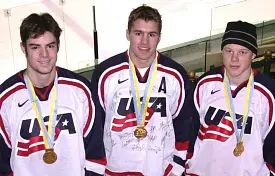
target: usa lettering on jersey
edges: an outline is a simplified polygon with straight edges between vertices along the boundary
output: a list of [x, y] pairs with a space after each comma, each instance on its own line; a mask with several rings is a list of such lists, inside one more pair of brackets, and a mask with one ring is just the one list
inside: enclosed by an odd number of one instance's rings
[[[117, 109], [117, 113], [119, 116], [113, 118], [111, 130], [115, 132], [122, 132], [124, 129], [137, 126], [137, 122], [133, 103], [133, 98], [121, 98]], [[166, 117], [166, 108], [165, 110], [166, 104], [166, 98], [164, 97], [150, 97], [149, 101], [152, 105], [147, 109], [147, 114], [145, 120], [145, 127], [151, 118], [153, 114], [159, 112], [161, 117]], [[140, 99], [141, 103], [143, 98]]]
[[[201, 125], [200, 128], [200, 132], [198, 136], [200, 140], [204, 140], [209, 139], [216, 140], [222, 142], [226, 142], [234, 133], [235, 132], [233, 124], [231, 120], [230, 114], [227, 111], [210, 106], [207, 111], [205, 117], [205, 124], [207, 125]], [[251, 130], [253, 119], [251, 116], [248, 116], [244, 132], [244, 134], [251, 134]], [[236, 113], [237, 126], [238, 130], [242, 130], [243, 115], [241, 115]]]
[[[43, 138], [41, 134], [41, 130], [36, 117], [31, 119], [27, 119], [23, 120], [19, 129], [20, 133], [20, 137], [23, 139], [17, 141], [17, 147], [18, 149], [17, 154], [18, 156], [27, 157], [31, 154], [43, 150], [45, 150], [45, 146], [43, 142]], [[61, 133], [68, 133], [65, 135], [71, 135], [76, 133], [76, 131], [71, 113], [66, 113], [64, 114], [58, 114], [57, 117], [57, 123], [55, 127], [55, 136], [54, 140], [56, 141]], [[49, 116], [45, 116], [44, 118], [44, 122], [48, 122], [49, 120]], [[48, 125], [46, 125], [46, 128], [48, 128]]]

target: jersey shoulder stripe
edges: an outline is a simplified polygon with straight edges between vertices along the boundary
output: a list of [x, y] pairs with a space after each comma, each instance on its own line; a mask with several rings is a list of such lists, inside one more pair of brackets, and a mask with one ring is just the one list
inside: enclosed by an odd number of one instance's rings
[[[9, 78], [0, 85], [0, 111], [3, 111], [3, 106], [2, 106], [5, 100], [21, 89], [25, 89], [27, 87], [23, 84], [23, 80], [21, 76], [19, 75], [24, 71], [20, 71]], [[10, 149], [11, 147], [11, 142], [9, 138], [8, 134], [5, 128], [3, 118], [0, 113], [0, 136], [2, 136], [3, 137], [6, 144]]]
[[275, 101], [275, 83], [273, 79], [269, 76], [263, 73], [260, 73], [256, 75], [254, 79], [255, 83], [255, 89], [261, 92], [267, 99], [269, 106], [269, 124], [273, 123], [272, 122], [272, 120], [274, 121], [275, 119], [273, 119], [273, 112], [274, 106], [273, 108]]
[[94, 104], [92, 100], [91, 89], [90, 82], [84, 77], [78, 74], [64, 68], [58, 67], [58, 83], [70, 86], [76, 87], [83, 91], [86, 96], [88, 101], [88, 105], [89, 111], [88, 118], [85, 126], [83, 130], [84, 137], [86, 137], [89, 133], [93, 125], [94, 121]]
[[10, 77], [6, 80], [0, 85], [0, 98], [1, 96], [2, 98], [5, 93], [6, 92], [12, 88], [10, 87], [14, 87], [14, 85], [24, 85], [23, 74], [23, 72], [26, 70], [20, 70], [22, 71], [18, 72], [12, 76]]

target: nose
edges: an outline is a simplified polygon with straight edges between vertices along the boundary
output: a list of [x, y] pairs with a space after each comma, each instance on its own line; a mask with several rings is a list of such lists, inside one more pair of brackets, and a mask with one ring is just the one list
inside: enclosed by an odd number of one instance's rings
[[148, 44], [149, 36], [145, 34], [143, 35], [142, 36], [142, 41], [141, 39], [142, 44]]
[[41, 56], [46, 57], [48, 57], [48, 52], [47, 48], [41, 47], [41, 54], [40, 52]]
[[238, 62], [239, 61], [238, 54], [237, 52], [233, 52], [232, 56], [231, 57], [231, 61], [234, 62]]

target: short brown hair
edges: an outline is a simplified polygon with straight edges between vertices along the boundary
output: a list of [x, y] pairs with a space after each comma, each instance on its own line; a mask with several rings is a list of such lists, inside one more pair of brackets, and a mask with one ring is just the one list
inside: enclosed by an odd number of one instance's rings
[[20, 32], [21, 40], [24, 46], [26, 45], [26, 41], [30, 38], [36, 38], [42, 35], [46, 32], [50, 32], [54, 35], [56, 39], [58, 44], [59, 44], [59, 38], [61, 34], [62, 31], [58, 24], [54, 19], [49, 13], [47, 13], [39, 14], [33, 13], [24, 19], [20, 27]]
[[151, 7], [146, 5], [143, 5], [133, 10], [132, 11], [129, 16], [128, 21], [128, 30], [130, 31], [135, 21], [139, 19], [145, 20], [146, 22], [149, 21], [154, 21], [158, 23], [159, 28], [159, 32], [161, 33], [162, 25], [162, 21], [161, 16], [158, 11], [157, 9]]

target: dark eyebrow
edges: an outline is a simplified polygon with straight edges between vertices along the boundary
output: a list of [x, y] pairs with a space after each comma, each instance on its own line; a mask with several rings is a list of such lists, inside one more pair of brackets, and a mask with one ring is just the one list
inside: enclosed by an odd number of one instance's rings
[[[150, 34], [157, 34], [158, 36], [159, 33], [155, 31], [147, 32]], [[144, 31], [140, 30], [135, 30], [132, 32], [137, 32], [144, 33]]]
[[234, 50], [232, 48], [228, 47], [224, 47], [225, 50]]
[[[30, 44], [27, 45], [31, 46], [40, 46], [40, 44], [30, 43]], [[54, 41], [52, 42], [51, 42], [47, 44], [46, 43], [47, 46], [50, 45], [58, 43]]]
[[50, 45], [58, 43], [55, 41], [53, 42], [52, 42], [46, 45]]
[[36, 44], [31, 43], [27, 45], [31, 46], [40, 46], [40, 44]]
[[144, 32], [140, 30], [139, 30], [135, 30], [132, 32]]

